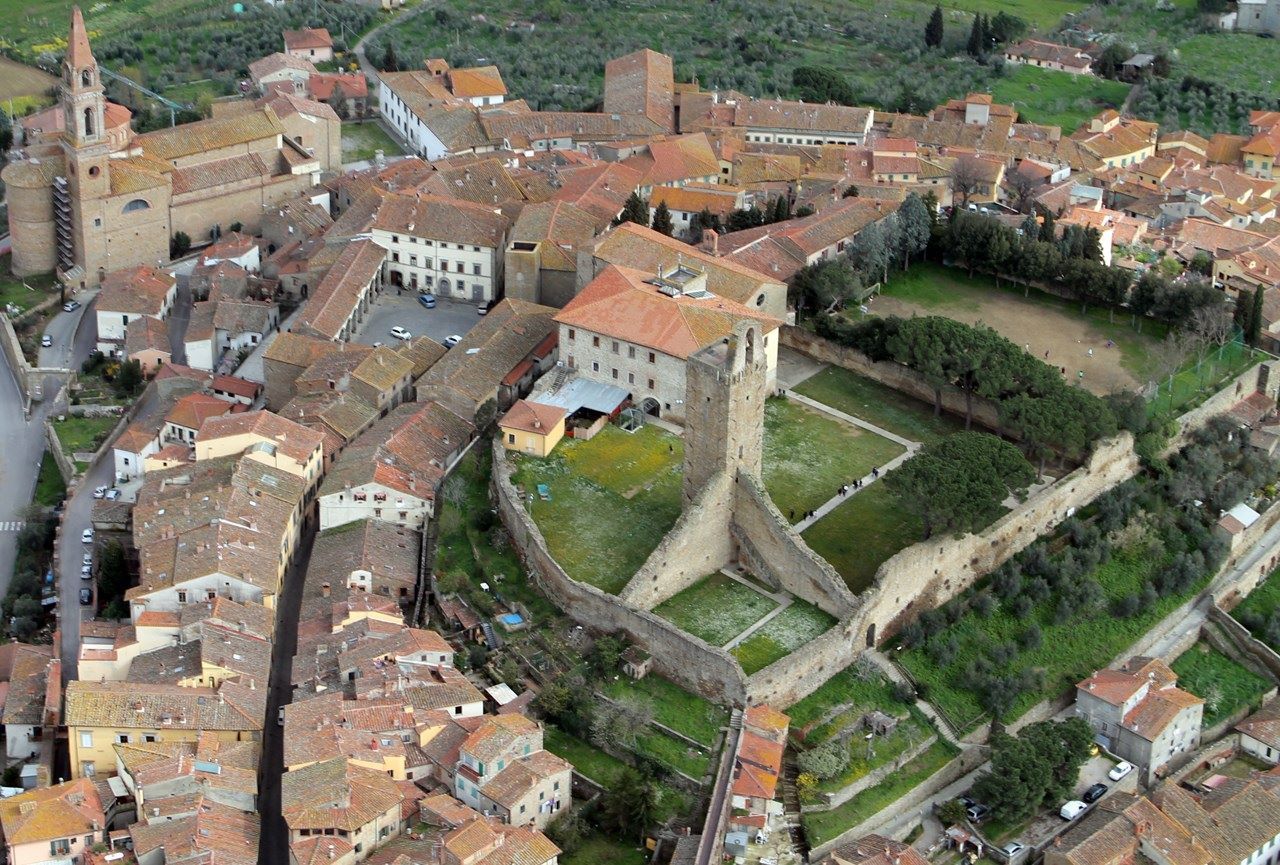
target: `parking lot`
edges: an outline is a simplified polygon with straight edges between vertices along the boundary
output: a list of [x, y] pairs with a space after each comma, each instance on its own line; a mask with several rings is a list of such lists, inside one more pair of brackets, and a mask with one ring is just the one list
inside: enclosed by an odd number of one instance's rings
[[367, 317], [357, 332], [353, 341], [369, 345], [378, 342], [388, 344], [396, 342], [389, 334], [393, 326], [405, 327], [414, 337], [425, 335], [441, 344], [448, 335], [463, 336], [481, 320], [475, 305], [455, 300], [438, 298], [434, 309], [427, 309], [418, 302], [417, 294], [407, 290], [399, 296], [394, 289], [388, 288], [372, 307]]
[[[1059, 802], [1044, 812], [1039, 813], [1027, 823], [1008, 833], [1001, 833], [1001, 837], [990, 839], [1001, 845], [1013, 840], [1029, 847], [1035, 847], [1047, 843], [1056, 835], [1065, 831], [1078, 822], [1081, 817], [1069, 824], [1059, 816], [1059, 809], [1063, 803]], [[1078, 781], [1072, 793], [1072, 798], [1078, 800], [1089, 787], [1100, 782], [1109, 786], [1104, 799], [1119, 791], [1133, 792], [1137, 785], [1138, 772], [1134, 771], [1118, 782], [1111, 781], [1106, 775], [1117, 763], [1103, 753], [1087, 761], [1081, 768]]]

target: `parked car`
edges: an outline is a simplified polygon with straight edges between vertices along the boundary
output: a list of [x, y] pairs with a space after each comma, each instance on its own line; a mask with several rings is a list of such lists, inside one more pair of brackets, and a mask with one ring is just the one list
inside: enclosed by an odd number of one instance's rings
[[1083, 801], [1090, 804], [1097, 801], [1103, 797], [1109, 788], [1106, 784], [1100, 783], [1095, 783], [1086, 790], [1082, 797]]
[[394, 326], [389, 330], [390, 335], [395, 338], [406, 341], [412, 339], [412, 334], [406, 329], [400, 326]]
[[487, 301], [483, 301], [477, 306], [478, 315], [483, 316], [487, 315], [490, 308], [490, 303]]
[[966, 814], [970, 822], [976, 825], [983, 823], [992, 813], [991, 807], [981, 803], [975, 803], [966, 807]]
[[92, 579], [92, 565], [83, 565], [81, 569], [81, 575], [82, 579]]
[[81, 307], [80, 301], [72, 300], [65, 303], [62, 308], [66, 312], [72, 312]]
[[91, 553], [85, 553], [82, 558], [82, 565], [92, 565], [92, 558], [93, 558]]
[[1111, 781], [1119, 781], [1128, 775], [1135, 768], [1132, 764], [1126, 761], [1122, 761], [1109, 771], [1108, 776]]
[[430, 293], [424, 293], [419, 295], [418, 300], [421, 305], [428, 309], [433, 309], [436, 305], [436, 297]]
[[278, 725], [283, 727], [285, 723], [285, 706], [280, 706], [278, 710], [277, 721]]
[[86, 606], [92, 604], [93, 598], [92, 590], [86, 587], [82, 587], [79, 593], [80, 603]]
[[110, 488], [105, 494], [105, 499], [114, 501], [120, 498], [121, 494], [120, 490], [114, 488]]
[[41, 341], [41, 347], [51, 347], [53, 343], [52, 338], [49, 334], [43, 334]]
[[443, 344], [446, 349], [454, 347], [461, 341], [462, 337], [459, 335], [449, 335], [444, 339]]
[[1006, 844], [1001, 849], [1010, 860], [1014, 859], [1026, 849], [1025, 845], [1015, 841]]
[[82, 533], [81, 538], [83, 543], [92, 543], [94, 539], [94, 533], [92, 528], [86, 528]]
[[1065, 820], [1072, 821], [1078, 818], [1088, 807], [1086, 803], [1078, 800], [1072, 800], [1065, 803], [1060, 810], [1060, 817]]
[[103, 499], [109, 487], [102, 485], [95, 488], [93, 492], [93, 498], [98, 499]]

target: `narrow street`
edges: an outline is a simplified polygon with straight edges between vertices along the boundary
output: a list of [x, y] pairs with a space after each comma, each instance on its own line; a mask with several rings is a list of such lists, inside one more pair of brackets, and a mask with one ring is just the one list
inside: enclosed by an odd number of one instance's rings
[[289, 861], [288, 834], [281, 812], [281, 777], [283, 773], [283, 730], [277, 722], [279, 708], [291, 701], [292, 661], [297, 645], [297, 633], [302, 590], [316, 532], [317, 521], [313, 509], [304, 520], [301, 537], [292, 563], [287, 571], [276, 614], [269, 694], [263, 730], [262, 752], [259, 771], [259, 812], [262, 818], [259, 863], [283, 863]]

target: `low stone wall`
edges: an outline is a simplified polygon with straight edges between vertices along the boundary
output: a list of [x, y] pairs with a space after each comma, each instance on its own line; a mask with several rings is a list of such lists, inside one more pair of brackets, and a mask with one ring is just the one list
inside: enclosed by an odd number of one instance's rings
[[[875, 362], [856, 349], [844, 346], [796, 326], [784, 325], [780, 330], [780, 345], [800, 352], [822, 362], [845, 368], [932, 405], [936, 403], [935, 388], [921, 374], [897, 363], [887, 361]], [[1000, 429], [998, 406], [993, 401], [976, 396], [972, 398], [972, 421], [992, 430]], [[948, 386], [941, 391], [943, 409], [962, 418], [966, 415], [966, 395], [960, 389]]]
[[499, 513], [528, 572], [542, 590], [554, 603], [577, 621], [597, 630], [622, 633], [653, 655], [656, 670], [690, 690], [720, 702], [743, 705], [746, 697], [745, 677], [735, 659], [723, 650], [685, 633], [674, 625], [648, 611], [634, 608], [617, 597], [570, 578], [547, 550], [545, 539], [524, 507], [511, 480], [512, 468], [499, 441], [493, 443], [493, 481]]
[[802, 812], [826, 811], [840, 806], [861, 792], [878, 783], [910, 761], [923, 753], [937, 741], [936, 733], [905, 751], [891, 762], [881, 766], [859, 779], [832, 793], [825, 795], [825, 801], [820, 804], [802, 806]]
[[779, 706], [788, 706], [811, 693], [852, 661], [859, 652], [857, 626], [852, 620], [845, 620], [795, 651], [748, 677], [746, 684], [747, 697], [752, 704], [767, 703]]
[[74, 464], [64, 451], [57, 433], [53, 425], [49, 420], [44, 421], [45, 434], [48, 445], [48, 451], [52, 455], [65, 483], [69, 484], [77, 477], [78, 473]]
[[1208, 609], [1208, 620], [1219, 628], [1224, 638], [1230, 642], [1236, 652], [1253, 660], [1259, 666], [1269, 672], [1273, 679], [1280, 680], [1280, 656], [1266, 644], [1253, 637], [1252, 633], [1233, 617], [1216, 604]]
[[15, 326], [21, 327], [38, 317], [47, 310], [61, 305], [62, 301], [60, 294], [56, 294], [47, 298], [36, 305], [14, 317], [13, 322]]
[[722, 529], [730, 520], [729, 510], [733, 499], [728, 488], [732, 482], [728, 475], [723, 475], [710, 482], [694, 501], [685, 508], [675, 524], [618, 596], [624, 602], [641, 609], [651, 609], [679, 592], [720, 569], [732, 560], [733, 556], [729, 533]]
[[[919, 809], [927, 800], [941, 790], [982, 765], [987, 759], [984, 749], [976, 746], [967, 749], [945, 766], [909, 792], [859, 824], [850, 828], [835, 838], [813, 848], [810, 852], [810, 861], [817, 861], [837, 847], [878, 829], [887, 821]], [[905, 835], [914, 826], [914, 821], [904, 821], [898, 834]]]
[[731, 531], [738, 548], [738, 558], [752, 573], [784, 590], [817, 606], [839, 619], [845, 619], [858, 609], [861, 602], [848, 588], [843, 579], [827, 561], [812, 551], [771, 501], [758, 479], [745, 472], [740, 472], [737, 478]]
[[14, 374], [20, 391], [24, 398], [28, 398], [28, 376], [30, 367], [23, 353], [12, 322], [6, 315], [0, 314], [0, 348], [3, 352], [10, 368]]
[[967, 534], [957, 539], [951, 536], [935, 537], [902, 550], [879, 567], [873, 586], [865, 595], [867, 603], [860, 615], [869, 635], [877, 644], [893, 634], [909, 619], [950, 599], [1067, 518], [1067, 511], [1082, 507], [1104, 492], [1136, 474], [1140, 463], [1134, 452], [1132, 437], [1126, 432], [1097, 444], [1087, 463], [1019, 505], [980, 534]]

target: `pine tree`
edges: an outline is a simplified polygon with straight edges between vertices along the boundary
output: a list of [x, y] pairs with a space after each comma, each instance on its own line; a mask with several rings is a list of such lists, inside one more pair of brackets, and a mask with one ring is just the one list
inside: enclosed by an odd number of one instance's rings
[[615, 220], [615, 224], [626, 222], [632, 222], [647, 227], [650, 223], [650, 218], [648, 204], [638, 193], [632, 192], [625, 202], [622, 212]]
[[981, 22], [981, 53], [985, 55], [989, 52], [993, 44], [992, 26], [989, 16], [983, 15], [979, 15]]
[[944, 38], [944, 22], [943, 13], [940, 5], [936, 5], [927, 24], [925, 32], [925, 43], [927, 48], [937, 48], [941, 46]]
[[771, 215], [770, 222], [781, 222], [790, 219], [791, 215], [790, 203], [786, 195], [784, 194], [778, 196], [775, 200]]
[[664, 200], [655, 208], [651, 226], [654, 231], [667, 236], [671, 236], [674, 230], [674, 226], [669, 208]]
[[1246, 340], [1252, 328], [1253, 309], [1255, 301], [1254, 293], [1242, 289], [1236, 301], [1233, 311], [1233, 324], [1240, 331]]
[[976, 58], [982, 54], [984, 45], [983, 34], [983, 24], [981, 15], [975, 15], [971, 27], [970, 33], [967, 41], [966, 50], [969, 55]]

